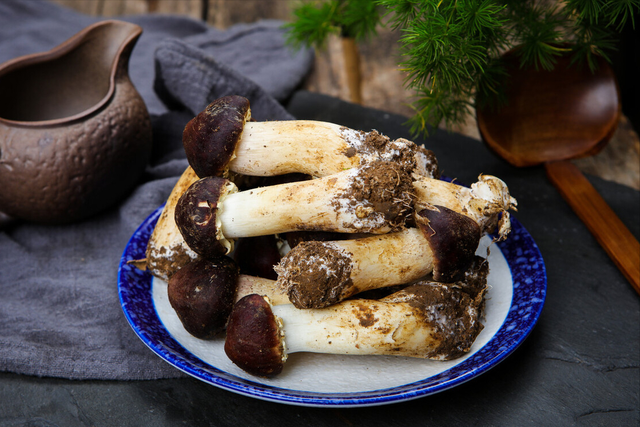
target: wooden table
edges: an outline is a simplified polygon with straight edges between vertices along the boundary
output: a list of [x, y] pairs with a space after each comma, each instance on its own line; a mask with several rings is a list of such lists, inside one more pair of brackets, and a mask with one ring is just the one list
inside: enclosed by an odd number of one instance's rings
[[[251, 22], [261, 19], [272, 19], [289, 20], [295, 0], [242, 0], [242, 8], [238, 7], [238, 2], [231, 0], [50, 0], [90, 15], [103, 16], [116, 16], [145, 13], [161, 13], [186, 15], [198, 19], [206, 19], [208, 23], [219, 28], [224, 28], [240, 22]], [[404, 89], [404, 76], [399, 69], [398, 33], [382, 28], [375, 39], [360, 44], [362, 84], [362, 105], [407, 116], [414, 114], [409, 106], [412, 93]], [[640, 139], [627, 117], [623, 116], [618, 129], [610, 142], [598, 155], [573, 161], [584, 172], [640, 190]], [[348, 100], [349, 96], [342, 54], [342, 43], [335, 37], [329, 41], [326, 50], [317, 53], [314, 70], [304, 83], [304, 89]], [[468, 121], [452, 130], [480, 140], [475, 118], [470, 113]]]

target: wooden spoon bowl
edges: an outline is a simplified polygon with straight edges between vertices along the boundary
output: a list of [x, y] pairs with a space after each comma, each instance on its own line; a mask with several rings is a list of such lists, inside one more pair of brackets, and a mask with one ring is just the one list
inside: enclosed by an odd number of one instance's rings
[[[640, 294], [640, 244], [576, 167], [567, 160], [596, 154], [607, 144], [617, 127], [621, 112], [620, 95], [615, 75], [606, 62], [599, 57], [597, 70], [592, 73], [586, 65], [571, 64], [571, 57], [567, 55], [560, 58], [552, 71], [520, 68], [516, 50], [507, 53], [503, 56], [509, 76], [505, 87], [506, 104], [499, 107], [476, 108], [478, 126], [483, 140], [494, 152], [514, 166], [520, 167], [544, 164], [549, 178], [603, 247], [634, 288]], [[482, 99], [478, 99], [478, 105], [486, 105]]]
[[570, 64], [571, 58], [567, 56], [560, 57], [554, 69], [550, 71], [521, 68], [514, 50], [503, 56], [509, 76], [506, 91], [507, 103], [499, 108], [477, 109], [478, 127], [486, 144], [505, 160], [517, 167], [530, 166], [552, 161], [595, 155], [607, 144], [617, 127], [621, 111], [620, 97], [614, 73], [605, 61], [599, 58], [597, 69], [593, 74], [586, 65]]

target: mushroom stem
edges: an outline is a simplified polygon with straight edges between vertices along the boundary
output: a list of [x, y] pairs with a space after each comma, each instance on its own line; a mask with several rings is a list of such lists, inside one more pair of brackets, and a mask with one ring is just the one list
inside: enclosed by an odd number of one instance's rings
[[360, 165], [361, 157], [348, 144], [342, 134], [341, 126], [326, 122], [293, 120], [295, 121], [246, 122], [240, 141], [236, 144], [235, 157], [229, 164], [229, 170], [243, 175], [260, 176], [279, 175], [298, 172], [318, 177], [334, 174]]
[[387, 354], [420, 357], [425, 357], [429, 352], [424, 349], [433, 346], [432, 330], [418, 320], [421, 316], [416, 315], [407, 302], [394, 304], [369, 300], [349, 300], [333, 306], [321, 309], [301, 310], [292, 305], [272, 306], [273, 313], [282, 322], [282, 332], [287, 353], [305, 352], [341, 354]]
[[282, 184], [239, 192], [229, 180], [216, 177], [207, 177], [195, 182], [180, 198], [176, 207], [176, 223], [189, 247], [202, 256], [212, 256], [229, 253], [233, 247], [233, 238], [275, 234], [298, 230], [317, 230], [353, 233], [365, 232], [379, 234], [402, 229], [413, 209], [413, 191], [411, 178], [393, 162], [377, 162], [319, 179]]
[[236, 146], [235, 157], [228, 165], [230, 170], [243, 175], [258, 176], [280, 175], [290, 173], [303, 173], [316, 177], [323, 177], [379, 160], [404, 162], [408, 172], [414, 172], [422, 176], [437, 177], [437, 162], [433, 153], [406, 139], [391, 140], [375, 131], [365, 132], [355, 130], [329, 122], [302, 120], [293, 121], [247, 122], [240, 140]]
[[467, 216], [477, 222], [484, 234], [490, 234], [497, 231], [496, 240], [504, 240], [510, 231], [510, 215], [509, 210], [516, 210], [517, 202], [509, 193], [507, 185], [497, 177], [489, 175], [480, 175], [477, 182], [473, 183], [470, 188], [446, 181], [424, 177], [414, 176], [414, 187], [418, 203], [425, 203], [443, 206]]
[[146, 254], [146, 267], [153, 275], [167, 281], [172, 274], [188, 262], [199, 257], [185, 242], [175, 223], [175, 208], [178, 200], [187, 188], [199, 179], [191, 167], [187, 167], [175, 185], [170, 194], [147, 245]]
[[431, 282], [420, 282], [378, 301], [362, 299], [349, 300], [328, 308], [307, 310], [300, 310], [291, 305], [272, 306], [265, 298], [255, 294], [244, 297], [235, 305], [229, 320], [225, 344], [225, 351], [229, 358], [241, 368], [254, 375], [271, 377], [280, 373], [289, 354], [299, 352], [363, 355], [391, 355], [446, 360], [457, 358], [468, 352], [483, 327], [479, 320], [484, 292], [474, 298], [453, 285]]
[[357, 239], [325, 242], [304, 242], [297, 245], [274, 268], [278, 274], [277, 284], [283, 288], [292, 304], [299, 308], [320, 308], [332, 305], [363, 291], [412, 282], [430, 273], [439, 281], [459, 280], [472, 263], [480, 240], [480, 230], [472, 220], [456, 212], [441, 207], [421, 211], [415, 216], [419, 228], [410, 228], [394, 233]]
[[242, 175], [267, 176], [294, 173], [302, 173], [318, 177], [322, 177], [378, 160], [395, 161], [402, 164], [407, 172], [432, 177], [439, 176], [436, 158], [432, 152], [405, 139], [392, 140], [376, 131], [366, 132], [357, 131], [332, 123], [317, 121], [288, 121], [252, 122], [250, 105], [248, 99], [238, 96], [225, 96], [214, 101], [188, 123], [183, 133], [183, 142], [189, 162], [200, 177], [211, 176], [224, 176], [228, 170]]
[[248, 275], [240, 274], [238, 278], [236, 298], [236, 302], [248, 295], [253, 294], [257, 294], [268, 298], [271, 304], [276, 305], [289, 304], [290, 302], [288, 297], [281, 287], [277, 286], [277, 282], [274, 280]]
[[[402, 211], [409, 212], [411, 208], [412, 194], [401, 194], [411, 185], [389, 185], [389, 182], [368, 182], [386, 174], [387, 178], [400, 176], [401, 172], [393, 163], [380, 164], [387, 169], [380, 174], [381, 169], [367, 166], [344, 171], [327, 177], [312, 180], [276, 185], [229, 194], [222, 200], [219, 210], [219, 218], [224, 236], [228, 238], [236, 238], [281, 233], [299, 230], [319, 230], [351, 233], [355, 232], [384, 233], [400, 228], [404, 223], [395, 224], [387, 219], [392, 214], [386, 211], [404, 203]], [[382, 203], [376, 204], [376, 200], [387, 200], [386, 204]], [[367, 187], [358, 191], [361, 186]]]

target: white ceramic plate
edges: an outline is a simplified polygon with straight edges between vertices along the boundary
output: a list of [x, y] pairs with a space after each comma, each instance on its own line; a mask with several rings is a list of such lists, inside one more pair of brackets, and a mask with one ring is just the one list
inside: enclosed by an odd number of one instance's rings
[[[526, 338], [538, 320], [546, 294], [546, 274], [543, 260], [533, 239], [517, 220], [512, 220], [512, 231], [507, 241], [491, 245], [489, 255], [490, 273], [488, 279], [490, 288], [487, 295], [485, 327], [474, 344], [470, 353], [459, 359], [446, 362], [390, 356], [347, 356], [301, 353], [290, 355], [282, 374], [273, 379], [260, 379], [247, 374], [228, 360], [223, 350], [223, 337], [209, 341], [196, 339], [186, 332], [168, 302], [166, 283], [130, 265], [126, 261], [144, 258], [148, 240], [162, 210], [161, 206], [142, 223], [130, 240], [122, 256], [118, 277], [120, 299], [124, 313], [135, 332], [150, 349], [173, 366], [203, 381], [230, 391], [261, 399], [283, 403], [308, 406], [336, 406], [345, 407], [387, 404], [421, 397], [453, 387], [475, 377], [493, 367], [514, 351]], [[479, 252], [484, 256], [491, 239], [484, 237]]]

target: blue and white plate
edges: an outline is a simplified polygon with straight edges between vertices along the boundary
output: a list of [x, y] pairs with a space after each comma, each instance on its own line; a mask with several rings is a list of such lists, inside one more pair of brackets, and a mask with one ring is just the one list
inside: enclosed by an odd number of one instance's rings
[[512, 219], [512, 231], [507, 241], [490, 245], [490, 239], [484, 237], [480, 253], [485, 256], [489, 245], [489, 290], [487, 294], [485, 327], [474, 344], [470, 353], [459, 359], [451, 361], [437, 361], [391, 356], [351, 356], [302, 353], [291, 354], [281, 375], [274, 379], [263, 379], [250, 376], [229, 361], [223, 351], [224, 338], [207, 341], [194, 338], [185, 331], [168, 303], [166, 283], [126, 262], [144, 258], [148, 240], [162, 211], [161, 206], [143, 222], [133, 235], [123, 253], [118, 274], [119, 295], [124, 313], [135, 332], [150, 349], [173, 366], [198, 379], [227, 390], [263, 400], [296, 405], [324, 407], [350, 407], [388, 404], [422, 397], [448, 389], [474, 378], [495, 366], [515, 350], [529, 334], [538, 320], [546, 296], [546, 273], [542, 257], [533, 239], [517, 220]]

